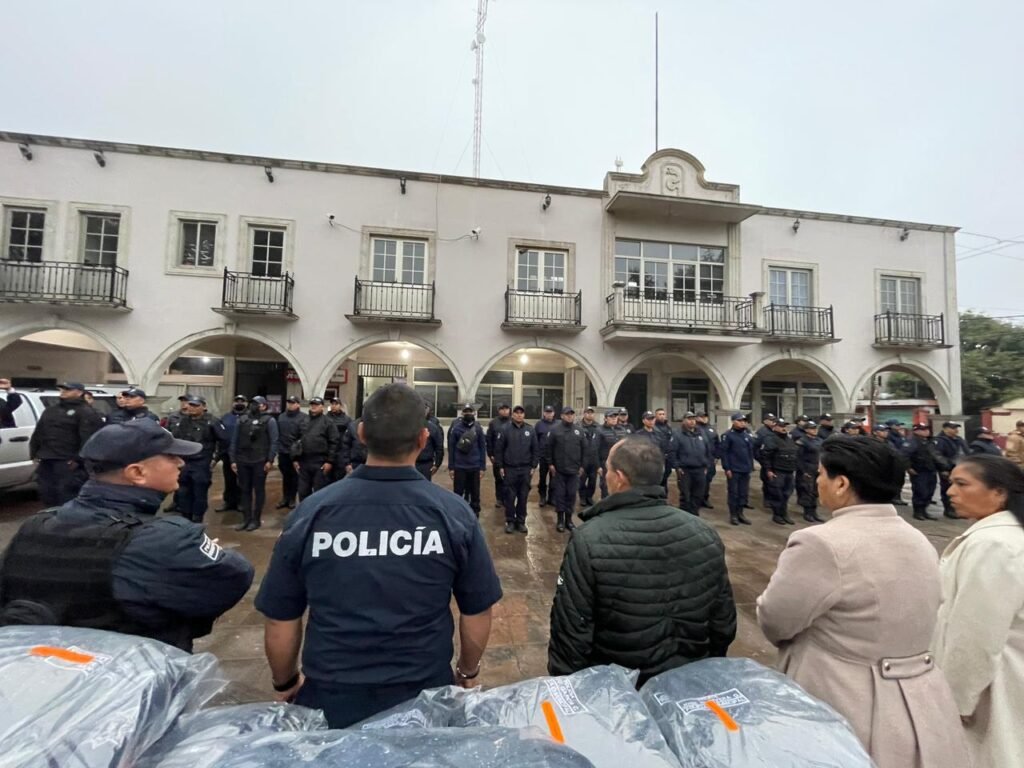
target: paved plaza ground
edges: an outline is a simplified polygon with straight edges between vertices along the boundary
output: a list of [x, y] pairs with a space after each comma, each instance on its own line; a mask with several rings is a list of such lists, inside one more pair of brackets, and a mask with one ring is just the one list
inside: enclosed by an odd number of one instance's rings
[[[495, 609], [493, 630], [479, 681], [487, 687], [545, 674], [550, 607], [557, 575], [568, 534], [555, 532], [555, 511], [550, 507], [539, 509], [536, 489], [531, 494], [528, 517], [529, 535], [503, 533], [504, 513], [495, 508], [493, 483], [489, 470], [484, 479], [481, 521], [504, 591], [504, 598]], [[238, 513], [208, 513], [209, 533], [227, 548], [237, 548], [256, 565], [256, 582], [241, 603], [217, 622], [212, 635], [197, 642], [196, 649], [216, 653], [232, 683], [229, 695], [233, 701], [263, 700], [271, 696], [270, 678], [263, 652], [263, 617], [253, 607], [254, 598], [285, 516], [271, 509], [280, 498], [280, 477], [276, 469], [269, 478], [264, 528], [252, 533], [238, 533], [231, 527], [239, 521]], [[759, 508], [747, 512], [754, 525], [734, 527], [727, 523], [724, 478], [720, 473], [713, 486], [711, 500], [716, 509], [702, 511], [703, 518], [716, 527], [725, 542], [729, 569], [739, 616], [737, 636], [729, 655], [747, 656], [769, 665], [775, 662], [775, 651], [758, 629], [755, 614], [755, 598], [764, 590], [789, 533], [807, 525], [795, 513], [796, 527], [774, 525], [760, 506], [760, 492], [752, 489], [752, 503]], [[41, 507], [32, 492], [0, 496], [0, 545], [5, 547], [20, 521]], [[939, 551], [968, 525], [965, 521], [918, 522], [911, 519], [909, 507], [899, 507], [902, 516], [926, 534]], [[211, 509], [220, 504], [220, 481], [211, 492]], [[436, 477], [442, 486], [452, 487], [444, 472]], [[670, 484], [670, 501], [678, 501], [676, 489]], [[932, 513], [942, 512], [940, 507], [932, 507]]]

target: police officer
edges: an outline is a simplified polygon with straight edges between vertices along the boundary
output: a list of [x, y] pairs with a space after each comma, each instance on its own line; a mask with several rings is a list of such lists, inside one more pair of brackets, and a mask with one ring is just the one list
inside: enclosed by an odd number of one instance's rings
[[810, 419], [807, 415], [800, 415], [796, 417], [794, 429], [790, 431], [790, 437], [794, 442], [804, 435], [806, 426]]
[[[351, 432], [349, 449], [356, 448], [351, 451], [356, 461], [352, 462], [345, 460], [335, 462], [331, 474], [330, 481], [334, 482], [344, 478], [351, 468], [365, 462], [365, 448], [361, 445], [354, 427]], [[353, 420], [347, 413], [347, 404], [336, 397], [330, 399], [327, 416], [335, 423], [339, 435], [343, 441], [350, 430]], [[342, 450], [344, 454], [344, 445]]]
[[814, 421], [808, 421], [804, 427], [804, 435], [795, 441], [798, 451], [797, 455], [796, 488], [798, 503], [804, 510], [803, 517], [805, 521], [813, 523], [825, 522], [818, 514], [817, 510], [819, 498], [817, 483], [821, 446], [823, 441], [819, 436], [820, 429]]
[[828, 413], [820, 414], [818, 421], [818, 432], [817, 437], [823, 441], [831, 437], [834, 432], [834, 420], [832, 414]]
[[298, 473], [294, 467], [291, 452], [294, 442], [298, 437], [302, 426], [308, 419], [308, 415], [302, 412], [300, 399], [293, 395], [287, 398], [285, 411], [278, 415], [279, 449], [278, 454], [278, 464], [282, 479], [282, 498], [275, 508], [280, 509], [287, 509], [295, 506], [298, 489]]
[[0, 378], [0, 391], [5, 392], [5, 398], [0, 400], [0, 429], [13, 428], [17, 426], [13, 414], [21, 405], [23, 401], [21, 394], [15, 391], [9, 378]]
[[889, 445], [889, 439], [890, 429], [886, 424], [875, 423], [872, 428], [872, 436], [873, 438]]
[[255, 570], [238, 552], [226, 550], [205, 534], [203, 527], [178, 516], [155, 517], [167, 494], [176, 490], [182, 459], [200, 453], [202, 445], [175, 439], [154, 420], [143, 419], [99, 429], [85, 444], [81, 452], [90, 477], [76, 498], [59, 508], [33, 516], [21, 526], [4, 555], [0, 579], [0, 624], [21, 623], [87, 627], [150, 637], [191, 652], [194, 638], [209, 634], [215, 619], [236, 604], [247, 593]]
[[[340, 462], [343, 466], [343, 470], [340, 474], [336, 471], [332, 475], [331, 482], [342, 479], [359, 466], [365, 463], [367, 455], [366, 446], [359, 437], [358, 427], [361, 419], [349, 420], [345, 428], [338, 427], [341, 439]], [[337, 426], [341, 422], [336, 416], [333, 420]]]
[[207, 412], [205, 399], [194, 395], [186, 402], [187, 414], [177, 424], [171, 432], [174, 437], [202, 445], [202, 450], [186, 458], [179, 479], [179, 512], [187, 519], [195, 523], [202, 523], [207, 509], [209, 490], [212, 483], [212, 470], [215, 454], [226, 449], [229, 443], [229, 437], [221, 421]]
[[510, 534], [516, 531], [526, 534], [528, 530], [526, 525], [527, 503], [533, 473], [537, 468], [539, 461], [539, 453], [535, 430], [525, 422], [525, 409], [519, 404], [512, 409], [510, 423], [497, 436], [495, 442], [495, 461], [503, 480], [505, 513], [505, 533]]
[[841, 434], [848, 436], [862, 436], [861, 423], [851, 419], [844, 423], [841, 430]]
[[[341, 483], [332, 485], [292, 513], [278, 542], [256, 600], [256, 608], [267, 617], [266, 647], [276, 698], [323, 710], [331, 728], [343, 728], [418, 695], [422, 690], [454, 683], [468, 688], [479, 683], [481, 660], [489, 638], [492, 607], [503, 594], [480, 527], [464, 500], [422, 478], [413, 465], [429, 436], [423, 422], [424, 402], [409, 386], [393, 383], [379, 389], [364, 403], [360, 434], [368, 449], [368, 460]], [[453, 595], [459, 610], [460, 653], [453, 674], [453, 621], [450, 606]], [[309, 615], [303, 642], [303, 615]], [[301, 674], [298, 665], [300, 647], [303, 655]]]
[[38, 463], [37, 476], [40, 498], [45, 506], [50, 507], [62, 504], [74, 498], [87, 478], [79, 458], [79, 452], [91, 435], [103, 426], [102, 419], [96, 411], [83, 400], [84, 385], [78, 382], [65, 382], [59, 386], [59, 402], [46, 408], [40, 416], [29, 442], [30, 459]]
[[549, 487], [550, 466], [546, 457], [544, 448], [548, 434], [555, 426], [555, 408], [549, 404], [543, 407], [542, 419], [535, 423], [534, 429], [538, 442], [538, 448], [540, 452], [538, 489], [540, 498], [539, 506], [543, 508], [548, 504], [553, 504], [553, 485]]
[[631, 435], [636, 431], [633, 426], [629, 421], [628, 409], [624, 407], [619, 409], [618, 416], [618, 426], [621, 433], [626, 436]]
[[696, 428], [703, 436], [710, 449], [710, 458], [705, 477], [705, 491], [700, 506], [709, 509], [714, 509], [710, 501], [711, 484], [717, 473], [716, 465], [721, 456], [721, 449], [720, 440], [716, 430], [710, 423], [709, 415], [703, 411], [696, 414]]
[[774, 434], [765, 439], [762, 450], [763, 465], [766, 469], [769, 483], [766, 501], [773, 513], [772, 522], [781, 525], [796, 525], [788, 515], [788, 503], [795, 487], [795, 475], [797, 468], [797, 447], [787, 430], [789, 423], [780, 419], [774, 424]]
[[120, 407], [110, 413], [107, 419], [107, 424], [114, 424], [141, 419], [147, 419], [157, 422], [159, 421], [157, 415], [151, 412], [146, 404], [147, 395], [145, 391], [138, 387], [130, 387], [120, 393], [122, 398]]
[[463, 406], [460, 419], [454, 422], [448, 433], [448, 465], [449, 475], [453, 481], [454, 492], [468, 501], [473, 512], [479, 517], [481, 507], [480, 498], [480, 485], [486, 466], [486, 438], [483, 430], [475, 421], [475, 405], [468, 403]]
[[769, 487], [770, 482], [767, 476], [767, 470], [762, 459], [762, 453], [765, 443], [774, 433], [774, 427], [778, 419], [773, 413], [766, 413], [762, 421], [762, 426], [758, 428], [753, 439], [754, 455], [760, 466], [759, 475], [762, 487], [762, 494], [765, 505], [768, 506], [768, 498], [770, 494]]
[[580, 487], [581, 507], [587, 507], [593, 505], [596, 491], [598, 486], [597, 479], [599, 464], [599, 426], [594, 418], [594, 410], [591, 406], [584, 410], [583, 416], [578, 425], [585, 436], [583, 474]]
[[[231, 467], [230, 457], [225, 459], [227, 452], [222, 452], [221, 458], [222, 462], [222, 472], [224, 480], [223, 502], [221, 506], [216, 508], [215, 512], [237, 511], [240, 499], [240, 493], [237, 476]], [[248, 401], [244, 395], [236, 395], [233, 400], [232, 409], [220, 418], [229, 437], [234, 434], [239, 416], [246, 412]]]
[[506, 403], [499, 403], [498, 408], [498, 416], [489, 422], [486, 432], [486, 439], [487, 455], [492, 464], [492, 472], [495, 490], [495, 507], [500, 509], [504, 507], [503, 501], [505, 497], [502, 478], [498, 468], [494, 464], [495, 441], [498, 433], [510, 423], [510, 405]]
[[743, 413], [736, 412], [731, 416], [732, 428], [722, 436], [721, 451], [722, 468], [727, 477], [728, 501], [731, 525], [751, 525], [750, 521], [745, 518], [744, 511], [747, 506], [748, 500], [750, 477], [754, 466], [754, 452], [753, 437], [749, 434], [747, 418]]
[[192, 396], [189, 392], [176, 397], [179, 404], [179, 410], [169, 414], [164, 421], [163, 425], [167, 430], [172, 432], [179, 422], [189, 414], [188, 401]]
[[948, 421], [942, 424], [942, 433], [935, 439], [936, 447], [944, 460], [943, 464], [940, 468], [940, 494], [944, 511], [944, 516], [951, 519], [959, 519], [959, 515], [955, 511], [948, 497], [947, 493], [951, 485], [950, 474], [952, 470], [961, 458], [970, 454], [970, 450], [965, 441], [960, 435], [959, 431], [962, 425], [956, 422]]
[[[891, 448], [898, 454], [903, 455], [905, 445], [907, 441], [904, 423], [898, 419], [893, 418], [885, 422], [889, 428], [888, 433], [888, 441]], [[906, 502], [902, 500], [902, 485], [901, 492], [893, 499], [892, 503], [896, 506], [906, 506]]]
[[974, 441], [971, 442], [970, 449], [972, 455], [981, 454], [987, 454], [1002, 457], [1003, 453], [999, 447], [994, 441], [994, 435], [991, 429], [985, 427], [981, 427], [978, 432]]
[[712, 456], [711, 448], [705, 439], [704, 434], [697, 429], [695, 413], [687, 412], [681, 422], [681, 427], [674, 437], [673, 443], [675, 452], [671, 464], [675, 468], [680, 497], [680, 509], [699, 517], [700, 506], [705, 494], [707, 468]]
[[[675, 452], [675, 446], [674, 444], [676, 432], [671, 425], [668, 420], [667, 414], [665, 408], [657, 408], [654, 412], [655, 416], [654, 423], [654, 428], [662, 438], [663, 444], [667, 449], [669, 456], [674, 456]], [[662, 484], [667, 494], [667, 483], [669, 475], [673, 472], [673, 468], [667, 460], [664, 471], [664, 475]]]
[[416, 468], [425, 478], [432, 481], [433, 477], [443, 464], [445, 452], [444, 444], [445, 440], [443, 428], [433, 414], [429, 403], [426, 407], [426, 427], [428, 431], [428, 440], [416, 461]]
[[662, 452], [664, 458], [662, 487], [667, 491], [667, 476], [672, 472], [675, 450], [675, 439], [671, 432], [667, 434], [655, 428], [656, 416], [653, 411], [646, 411], [642, 414], [641, 429], [637, 430], [633, 435], [650, 440], [656, 444]]
[[331, 481], [333, 467], [340, 461], [338, 457], [341, 440], [336, 423], [324, 412], [324, 400], [318, 396], [309, 400], [309, 412], [305, 421], [301, 424], [298, 436], [291, 446], [290, 457], [298, 477], [297, 492], [300, 501], [327, 486]]
[[604, 424], [598, 428], [598, 473], [602, 500], [608, 496], [608, 490], [605, 478], [606, 462], [612, 446], [623, 437], [618, 428], [618, 409], [613, 408], [606, 411], [604, 417]]
[[930, 437], [930, 425], [924, 421], [913, 425], [913, 435], [904, 448], [903, 454], [909, 459], [909, 473], [911, 477], [913, 516], [915, 520], [935, 520], [927, 512], [928, 506], [932, 502], [938, 479], [938, 470], [943, 460]]
[[548, 465], [552, 483], [557, 516], [556, 530], [560, 532], [575, 529], [572, 517], [576, 502], [580, 478], [583, 472], [585, 438], [582, 431], [574, 423], [575, 411], [570, 405], [562, 408], [561, 422], [549, 431], [544, 447], [544, 455]]
[[261, 527], [261, 519], [265, 501], [265, 490], [266, 478], [273, 466], [279, 443], [277, 422], [268, 412], [268, 402], [263, 396], [255, 396], [250, 402], [249, 411], [239, 417], [232, 437], [229, 451], [233, 469], [238, 476], [240, 495], [240, 508], [244, 519], [234, 530], [251, 532]]

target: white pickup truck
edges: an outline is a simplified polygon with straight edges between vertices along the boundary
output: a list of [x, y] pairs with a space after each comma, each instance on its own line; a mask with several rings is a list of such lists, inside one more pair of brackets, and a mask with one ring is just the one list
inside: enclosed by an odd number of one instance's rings
[[[59, 390], [19, 390], [22, 402], [12, 413], [15, 427], [0, 428], [0, 492], [29, 486], [34, 482], [35, 466], [29, 455], [29, 441], [39, 418], [45, 408], [59, 401]], [[87, 389], [94, 397], [93, 407], [105, 418], [116, 406], [114, 395], [100, 388], [91, 388]], [[0, 399], [6, 403], [7, 392], [0, 390]]]

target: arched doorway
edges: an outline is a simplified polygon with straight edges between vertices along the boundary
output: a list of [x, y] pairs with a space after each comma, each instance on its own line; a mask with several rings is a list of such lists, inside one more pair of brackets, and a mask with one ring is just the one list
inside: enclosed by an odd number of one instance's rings
[[128, 357], [108, 339], [87, 326], [62, 320], [57, 325], [44, 325], [28, 324], [7, 329], [0, 336], [0, 376], [11, 379], [14, 387], [27, 388], [53, 387], [61, 381], [76, 380], [88, 385], [115, 386], [138, 383], [137, 372]]
[[908, 423], [924, 420], [935, 414], [955, 415], [957, 411], [948, 388], [936, 372], [924, 365], [896, 359], [882, 362], [862, 375], [853, 394], [854, 405], [858, 412], [866, 414], [873, 421], [883, 421], [895, 419]]
[[717, 410], [732, 407], [731, 394], [721, 373], [707, 362], [680, 353], [650, 350], [636, 356], [624, 366], [612, 383], [613, 405], [627, 408], [631, 422], [639, 423], [640, 415], [645, 410], [665, 409], [671, 423], [677, 424], [687, 411], [713, 413]]
[[740, 384], [740, 409], [752, 414], [752, 422], [759, 423], [765, 413], [772, 413], [779, 417], [792, 421], [799, 415], [806, 415], [812, 419], [816, 419], [823, 414], [848, 414], [853, 410], [840, 380], [828, 367], [817, 361], [789, 356], [779, 356], [760, 362], [746, 374]]

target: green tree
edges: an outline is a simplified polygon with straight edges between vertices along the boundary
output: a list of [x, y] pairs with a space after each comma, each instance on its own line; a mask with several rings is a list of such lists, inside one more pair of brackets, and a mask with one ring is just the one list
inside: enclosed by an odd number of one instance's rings
[[963, 313], [960, 317], [961, 355], [961, 372], [964, 412], [970, 414], [1024, 395], [1024, 328], [1009, 322], [973, 313]]

